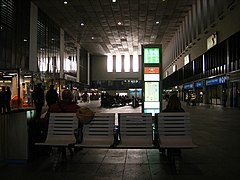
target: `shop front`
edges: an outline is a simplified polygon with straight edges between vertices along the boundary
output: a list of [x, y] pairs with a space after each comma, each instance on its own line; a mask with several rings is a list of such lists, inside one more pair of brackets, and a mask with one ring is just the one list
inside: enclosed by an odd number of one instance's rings
[[210, 78], [205, 80], [205, 98], [206, 102], [204, 103], [209, 104], [218, 105], [222, 105], [226, 104], [226, 102], [228, 98], [228, 94], [229, 92], [227, 88], [226, 80], [226, 76], [217, 76], [219, 77]]
[[232, 107], [240, 107], [240, 70], [234, 72], [232, 72], [228, 74], [229, 80], [229, 105]]
[[33, 106], [32, 99], [32, 93], [34, 84], [33, 79], [33, 73], [29, 72], [24, 72], [20, 70], [22, 69], [0, 69], [0, 92], [4, 89], [10, 89], [11, 93], [10, 106], [11, 109], [15, 109], [27, 107], [31, 107]]
[[183, 87], [183, 93], [184, 101], [187, 102], [187, 103], [189, 106], [191, 102], [194, 102], [195, 104], [196, 94], [193, 88], [193, 84], [191, 83], [187, 83], [189, 84], [184, 84]]
[[198, 81], [194, 82], [194, 88], [196, 97], [195, 101], [197, 102], [195, 103], [203, 103], [204, 89], [203, 90], [204, 85], [203, 81]]

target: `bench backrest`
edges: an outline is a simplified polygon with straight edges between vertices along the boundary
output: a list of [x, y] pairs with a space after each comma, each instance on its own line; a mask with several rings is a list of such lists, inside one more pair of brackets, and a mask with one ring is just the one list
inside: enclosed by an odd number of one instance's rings
[[103, 140], [104, 142], [104, 139], [108, 139], [113, 140], [113, 132], [115, 125], [115, 113], [95, 113], [93, 120], [90, 123], [83, 126], [83, 143], [89, 141], [96, 141], [97, 137], [99, 140], [99, 138]]
[[119, 113], [118, 116], [119, 125], [120, 133], [120, 142], [121, 140], [120, 146], [133, 147], [142, 147], [147, 146], [151, 147], [153, 142], [153, 125], [152, 114], [150, 113]]
[[74, 134], [74, 129], [78, 128], [78, 120], [76, 116], [76, 113], [50, 113], [49, 123], [48, 128], [48, 134], [47, 139], [51, 138], [52, 136], [57, 137], [55, 136], [68, 137], [74, 139], [75, 139]]
[[191, 136], [191, 130], [190, 117], [189, 113], [182, 112], [172, 113], [171, 113], [164, 112], [157, 115], [158, 123], [158, 128], [159, 136], [176, 137], [182, 137]]

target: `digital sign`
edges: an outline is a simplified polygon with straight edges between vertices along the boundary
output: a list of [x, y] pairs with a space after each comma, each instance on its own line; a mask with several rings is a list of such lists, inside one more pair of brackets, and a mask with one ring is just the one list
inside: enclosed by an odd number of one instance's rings
[[158, 48], [150, 47], [152, 48], [148, 47], [150, 48], [144, 48], [144, 63], [148, 64], [149, 63], [160, 63], [160, 49]]

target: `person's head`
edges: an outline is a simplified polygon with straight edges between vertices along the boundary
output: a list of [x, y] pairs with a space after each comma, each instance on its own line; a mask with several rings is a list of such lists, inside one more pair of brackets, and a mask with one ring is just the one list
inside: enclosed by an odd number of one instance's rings
[[71, 91], [67, 89], [65, 89], [62, 93], [62, 100], [67, 103], [74, 101], [73, 100], [73, 96]]
[[54, 89], [54, 85], [50, 85], [50, 89]]
[[181, 108], [181, 103], [178, 97], [176, 97], [178, 96], [174, 94], [170, 96], [167, 106], [167, 109], [179, 111], [178, 110], [182, 109]]

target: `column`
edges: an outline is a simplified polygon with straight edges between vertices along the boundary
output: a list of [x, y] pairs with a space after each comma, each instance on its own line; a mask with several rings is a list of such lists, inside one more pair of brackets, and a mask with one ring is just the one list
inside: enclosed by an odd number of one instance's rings
[[64, 43], [64, 31], [61, 27], [60, 30], [60, 78], [65, 78], [63, 77], [64, 71], [63, 72], [64, 66], [64, 59], [65, 61], [64, 54], [64, 48], [65, 50]]
[[38, 10], [37, 6], [32, 3], [31, 4], [30, 21], [30, 31], [29, 48], [29, 70], [35, 72], [37, 72], [38, 63], [37, 60], [37, 22]]
[[80, 82], [80, 69], [81, 71], [80, 66], [80, 59], [81, 61], [80, 56], [80, 45], [78, 44], [76, 44], [77, 52], [76, 56], [77, 66], [77, 82]]
[[90, 54], [88, 51], [87, 56], [87, 62], [88, 64], [87, 69], [88, 67], [87, 72], [87, 84], [90, 85]]

